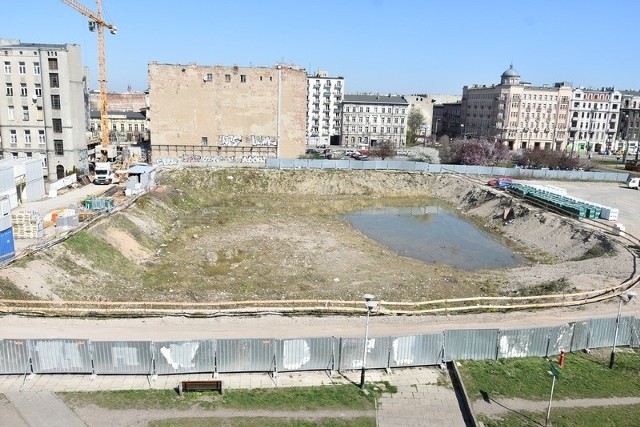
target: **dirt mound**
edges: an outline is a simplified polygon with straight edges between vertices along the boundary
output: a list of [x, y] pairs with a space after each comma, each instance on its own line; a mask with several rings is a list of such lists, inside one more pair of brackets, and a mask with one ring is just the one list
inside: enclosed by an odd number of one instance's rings
[[[407, 172], [304, 170], [218, 170], [184, 169], [160, 173], [159, 187], [125, 211], [113, 215], [60, 244], [1, 272], [18, 287], [44, 298], [99, 300], [211, 301], [270, 299], [357, 299], [368, 291], [389, 302], [487, 295], [510, 295], [541, 290], [548, 292], [600, 288], [619, 283], [629, 273], [631, 260], [628, 254], [605, 234], [584, 228], [579, 222], [531, 206], [502, 192], [460, 176]], [[496, 236], [532, 261], [524, 268], [463, 272], [444, 265], [428, 264], [399, 255], [364, 236], [341, 219], [341, 215], [368, 207], [415, 207], [443, 203]], [[509, 221], [504, 220], [505, 211], [510, 211]]]

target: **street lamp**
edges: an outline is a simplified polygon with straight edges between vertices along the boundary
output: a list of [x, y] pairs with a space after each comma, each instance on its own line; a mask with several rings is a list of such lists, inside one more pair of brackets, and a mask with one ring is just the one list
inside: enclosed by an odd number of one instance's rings
[[632, 300], [637, 294], [636, 292], [627, 290], [620, 295], [618, 295], [620, 300], [618, 310], [616, 321], [616, 325], [613, 344], [611, 353], [610, 358], [609, 368], [613, 368], [615, 361], [615, 356], [619, 327], [621, 314], [621, 310], [623, 302], [626, 304]]
[[463, 136], [463, 139], [466, 139], [465, 125], [464, 124], [460, 124], [461, 128], [461, 136]]
[[366, 356], [367, 354], [368, 331], [369, 325], [369, 318], [372, 311], [376, 306], [376, 304], [373, 300], [374, 296], [370, 294], [366, 294], [362, 297], [364, 298], [367, 310], [366, 320], [366, 324], [364, 340], [363, 351], [362, 364], [361, 373], [360, 388], [363, 389], [365, 385]]

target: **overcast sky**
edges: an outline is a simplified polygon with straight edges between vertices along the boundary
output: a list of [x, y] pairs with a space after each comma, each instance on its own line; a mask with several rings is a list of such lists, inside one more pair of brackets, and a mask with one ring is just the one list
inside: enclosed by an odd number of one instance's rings
[[[640, 58], [637, 20], [640, 15], [640, 2], [629, 0], [606, 2], [594, 0], [520, 0], [516, 1], [470, 0], [447, 1], [417, 0], [241, 0], [103, 0], [103, 18], [118, 27], [118, 35], [105, 34], [109, 91], [147, 90], [147, 64], [152, 61], [173, 64], [271, 66], [279, 62], [298, 65], [313, 73], [319, 69], [346, 78], [346, 92], [461, 94], [463, 85], [499, 83], [499, 76], [512, 63], [524, 80], [536, 85], [567, 80], [576, 86], [640, 89]], [[96, 34], [88, 31], [87, 19], [60, 0], [1, 0], [0, 36], [32, 43], [73, 43], [81, 45], [83, 62], [90, 68], [90, 89], [97, 89], [97, 71]], [[96, 1], [77, 0], [89, 9], [96, 10]]]

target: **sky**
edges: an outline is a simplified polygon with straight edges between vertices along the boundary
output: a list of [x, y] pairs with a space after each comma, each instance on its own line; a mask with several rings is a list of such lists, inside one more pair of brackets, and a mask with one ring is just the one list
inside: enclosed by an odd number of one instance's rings
[[[484, 0], [209, 0], [102, 0], [104, 20], [119, 27], [117, 36], [105, 31], [108, 91], [142, 91], [148, 88], [148, 63], [242, 66], [272, 66], [280, 62], [299, 66], [311, 73], [323, 70], [333, 77], [344, 76], [346, 93], [440, 94], [461, 95], [463, 85], [499, 83], [500, 75], [512, 64], [526, 82], [536, 85], [567, 81], [577, 86], [640, 90], [640, 54], [638, 48], [637, 20], [640, 15], [640, 2], [633, 0], [606, 2], [598, 0], [524, 0], [506, 1]], [[0, 0], [0, 38], [18, 39], [27, 43], [68, 43], [81, 45], [83, 64], [89, 67], [89, 89], [97, 89], [97, 37], [88, 28], [88, 19], [60, 0]], [[89, 9], [96, 11], [96, 1], [76, 0]]]

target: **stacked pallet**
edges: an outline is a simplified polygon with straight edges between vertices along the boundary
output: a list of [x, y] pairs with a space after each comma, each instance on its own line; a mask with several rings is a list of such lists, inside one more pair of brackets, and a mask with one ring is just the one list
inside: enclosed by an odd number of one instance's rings
[[517, 184], [512, 184], [507, 190], [527, 199], [552, 207], [569, 215], [577, 218], [594, 219], [598, 218], [613, 221], [617, 220], [618, 216], [618, 209], [605, 206], [566, 195], [566, 190], [555, 187]]
[[36, 211], [19, 211], [11, 214], [14, 238], [19, 239], [36, 239], [44, 237], [44, 222], [42, 216]]

